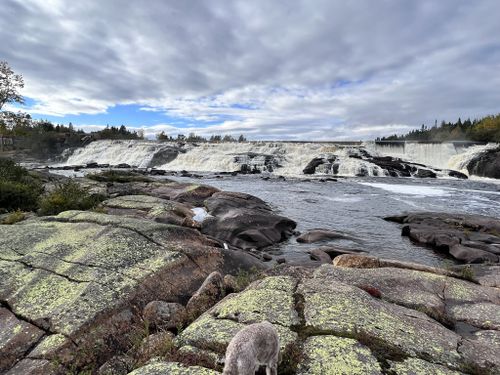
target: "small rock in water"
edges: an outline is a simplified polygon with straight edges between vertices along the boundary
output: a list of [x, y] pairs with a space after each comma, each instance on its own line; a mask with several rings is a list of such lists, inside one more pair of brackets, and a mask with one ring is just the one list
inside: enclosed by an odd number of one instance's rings
[[265, 252], [262, 256], [263, 260], [265, 261], [269, 261], [273, 259], [272, 256], [266, 253]]
[[343, 233], [327, 229], [312, 229], [301, 235], [296, 239], [297, 242], [302, 243], [311, 243], [328, 240], [339, 239], [352, 239], [351, 237]]
[[279, 257], [281, 258], [277, 258], [276, 261], [278, 264], [282, 264], [286, 263], [286, 259], [283, 257]]

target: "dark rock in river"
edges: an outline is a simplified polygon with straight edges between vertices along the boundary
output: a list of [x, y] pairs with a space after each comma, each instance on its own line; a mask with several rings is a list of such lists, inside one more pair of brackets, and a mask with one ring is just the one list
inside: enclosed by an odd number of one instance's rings
[[461, 262], [470, 263], [499, 262], [500, 236], [500, 219], [478, 215], [453, 214], [425, 212], [384, 218], [388, 220], [403, 224], [402, 235], [409, 237], [412, 241], [429, 246], [439, 252], [448, 254]]
[[311, 229], [297, 237], [296, 241], [300, 243], [311, 243], [323, 241], [327, 241], [337, 239], [348, 239], [352, 240], [353, 238], [347, 234], [332, 230], [326, 229]]
[[214, 194], [204, 202], [209, 214], [213, 217], [209, 217], [202, 223], [202, 232], [227, 243], [242, 249], [261, 248], [277, 243], [286, 239], [292, 235], [292, 231], [296, 226], [295, 222], [285, 217], [274, 214], [269, 206], [262, 200], [248, 194], [229, 192], [219, 192]]
[[470, 174], [485, 177], [500, 179], [500, 147], [494, 149], [490, 149], [485, 151], [474, 158], [468, 163], [467, 168]]

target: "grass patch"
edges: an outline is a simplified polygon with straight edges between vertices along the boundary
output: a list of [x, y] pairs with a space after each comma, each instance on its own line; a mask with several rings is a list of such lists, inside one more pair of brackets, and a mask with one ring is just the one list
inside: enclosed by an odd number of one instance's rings
[[101, 182], [114, 182], [118, 183], [139, 182], [151, 182], [151, 179], [138, 173], [133, 172], [129, 171], [108, 170], [104, 171], [98, 173], [92, 174], [88, 174], [86, 177], [93, 180]]
[[1, 224], [11, 225], [21, 221], [25, 219], [26, 217], [24, 213], [22, 211], [18, 210], [11, 213], [6, 217], [2, 220]]
[[57, 185], [52, 192], [44, 196], [42, 196], [39, 202], [39, 209], [38, 214], [42, 216], [49, 215], [55, 215], [61, 212], [71, 210], [88, 210], [93, 209], [106, 198], [102, 195], [98, 194], [90, 194], [88, 189], [71, 180], [69, 180]]

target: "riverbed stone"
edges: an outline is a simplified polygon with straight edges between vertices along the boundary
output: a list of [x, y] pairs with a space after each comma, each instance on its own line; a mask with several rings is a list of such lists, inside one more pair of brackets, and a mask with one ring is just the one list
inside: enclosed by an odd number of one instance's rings
[[303, 375], [370, 375], [382, 374], [381, 368], [377, 360], [372, 354], [369, 348], [361, 344], [354, 339], [344, 338], [328, 335], [318, 336], [308, 338], [304, 343], [303, 352], [305, 359], [299, 366], [298, 374]]
[[296, 241], [300, 243], [312, 243], [325, 241], [329, 241], [337, 239], [352, 239], [352, 237], [348, 234], [333, 230], [319, 228], [321, 229], [311, 229], [297, 237]]
[[438, 252], [447, 254], [464, 263], [499, 263], [496, 244], [500, 244], [500, 219], [481, 215], [432, 212], [418, 212], [397, 216], [388, 217], [384, 219], [402, 224], [402, 235], [408, 237], [413, 241], [430, 247]]

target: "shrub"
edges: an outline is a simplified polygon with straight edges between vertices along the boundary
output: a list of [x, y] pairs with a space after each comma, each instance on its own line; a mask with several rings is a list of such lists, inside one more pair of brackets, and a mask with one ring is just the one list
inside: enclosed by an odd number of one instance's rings
[[21, 210], [27, 211], [36, 210], [38, 197], [42, 193], [43, 189], [41, 181], [29, 175], [28, 171], [24, 168], [18, 165], [10, 159], [0, 158], [0, 210], [10, 211]]
[[73, 210], [87, 210], [95, 208], [98, 204], [104, 200], [104, 196], [97, 194], [90, 194], [87, 188], [81, 186], [72, 180], [69, 180], [60, 184], [50, 193], [41, 197], [39, 204], [39, 215], [54, 215], [64, 211]]

